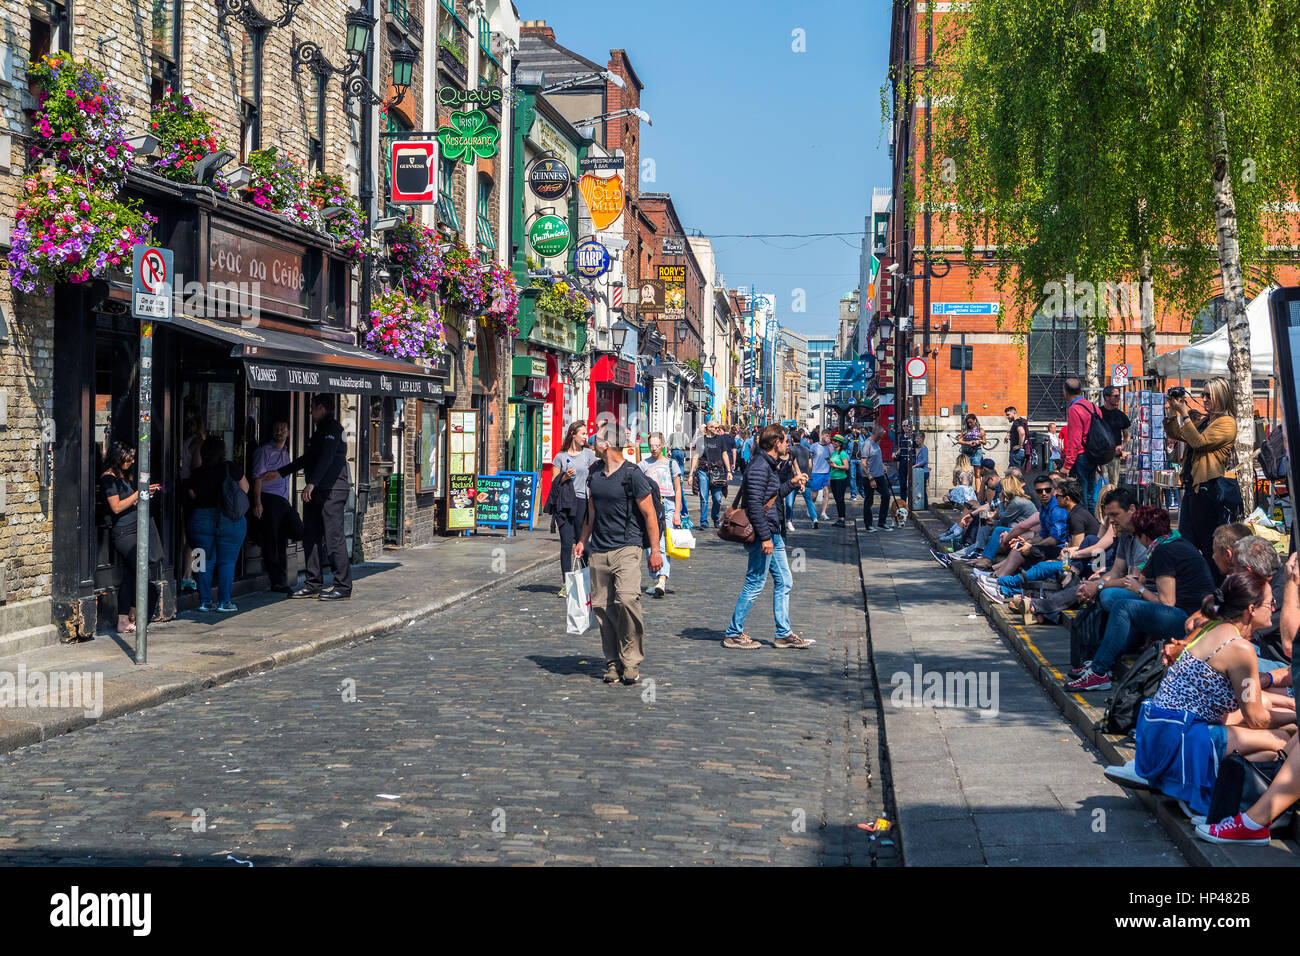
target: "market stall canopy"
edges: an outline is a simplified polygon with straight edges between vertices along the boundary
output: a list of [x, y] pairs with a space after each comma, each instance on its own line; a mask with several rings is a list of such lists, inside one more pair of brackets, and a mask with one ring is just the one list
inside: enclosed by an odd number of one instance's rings
[[177, 316], [168, 324], [173, 328], [232, 344], [232, 357], [243, 359], [251, 387], [262, 390], [337, 393], [369, 393], [394, 397], [440, 399], [444, 393], [444, 382], [450, 367], [445, 355], [433, 369], [426, 370], [410, 363], [372, 352], [344, 342], [330, 341], [288, 331], [239, 325], [200, 317]]
[[[1155, 361], [1156, 373], [1167, 378], [1202, 378], [1227, 375], [1229, 350], [1228, 329], [1225, 324], [1201, 340], [1186, 347], [1159, 355]], [[1269, 296], [1275, 287], [1271, 285], [1247, 304], [1252, 371], [1253, 378], [1267, 378], [1274, 373], [1273, 339], [1269, 309]]]

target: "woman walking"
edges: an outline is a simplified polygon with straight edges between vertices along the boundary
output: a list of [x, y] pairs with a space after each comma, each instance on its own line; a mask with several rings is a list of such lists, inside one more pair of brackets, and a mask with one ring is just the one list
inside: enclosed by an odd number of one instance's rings
[[[193, 470], [187, 492], [194, 506], [188, 529], [191, 542], [204, 553], [203, 570], [194, 570], [201, 604], [198, 610], [231, 613], [238, 610], [232, 599], [235, 564], [246, 535], [248, 521], [244, 515], [233, 521], [223, 511], [224, 484], [227, 478], [233, 479], [247, 495], [250, 485], [241, 467], [235, 462], [227, 461], [224, 441], [220, 436], [212, 435], [204, 439], [200, 449], [201, 465]], [[214, 568], [217, 582], [218, 602], [212, 603], [212, 587]]]
[[849, 483], [849, 473], [850, 457], [846, 447], [849, 441], [844, 435], [836, 434], [833, 439], [835, 448], [830, 458], [830, 486], [837, 508], [837, 519], [834, 524], [835, 527], [846, 527], [846, 518], [845, 494]]
[[[649, 439], [650, 457], [638, 464], [640, 468], [656, 487], [662, 499], [664, 514], [672, 523], [673, 527], [680, 528], [686, 512], [681, 485], [682, 471], [675, 461], [664, 454], [664, 435], [660, 432], [653, 432]], [[665, 597], [670, 573], [667, 541], [667, 527], [661, 530], [659, 552], [662, 557], [662, 566], [658, 573], [655, 585], [646, 590], [657, 598]], [[646, 549], [647, 565], [652, 552]]]
[[552, 462], [552, 490], [549, 502], [560, 536], [560, 560], [562, 575], [562, 586], [558, 593], [560, 597], [567, 597], [567, 584], [564, 577], [572, 570], [573, 546], [579, 538], [588, 503], [588, 480], [590, 468], [596, 460], [595, 452], [586, 446], [586, 421], [575, 421], [566, 431], [560, 452]]
[[[106, 463], [107, 467], [100, 477], [100, 485], [112, 515], [112, 538], [114, 549], [121, 559], [121, 576], [117, 592], [117, 631], [120, 635], [136, 631], [137, 541], [137, 508], [139, 493], [131, 476], [136, 459], [134, 449], [117, 440], [110, 448]], [[149, 558], [148, 611], [151, 621], [157, 617], [159, 593], [155, 582], [161, 574], [162, 543], [151, 519], [148, 537]], [[161, 485], [150, 484], [151, 493], [158, 491]]]

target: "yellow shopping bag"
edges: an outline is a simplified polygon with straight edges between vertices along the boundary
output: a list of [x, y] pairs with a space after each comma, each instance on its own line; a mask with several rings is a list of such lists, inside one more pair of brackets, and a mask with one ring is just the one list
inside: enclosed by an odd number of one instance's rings
[[[682, 535], [681, 530], [670, 527], [665, 528], [667, 537], [667, 551], [668, 557], [674, 560], [680, 560], [689, 558], [691, 553], [690, 548], [684, 546], [678, 543]], [[691, 538], [693, 542], [693, 535]]]

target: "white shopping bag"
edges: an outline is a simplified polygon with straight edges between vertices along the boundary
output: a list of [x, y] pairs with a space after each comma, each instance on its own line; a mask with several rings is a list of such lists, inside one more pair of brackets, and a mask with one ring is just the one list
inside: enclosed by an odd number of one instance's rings
[[688, 549], [693, 549], [697, 546], [692, 530], [685, 527], [670, 527], [667, 532], [671, 535], [673, 546]]
[[592, 610], [590, 594], [590, 570], [585, 564], [564, 575], [567, 591], [567, 633], [578, 635], [585, 633], [592, 625]]

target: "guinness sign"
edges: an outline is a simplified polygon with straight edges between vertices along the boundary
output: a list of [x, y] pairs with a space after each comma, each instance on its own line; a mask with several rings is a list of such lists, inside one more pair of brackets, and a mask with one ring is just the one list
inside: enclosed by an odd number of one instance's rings
[[537, 198], [547, 201], [555, 201], [566, 195], [571, 185], [572, 176], [570, 171], [562, 160], [551, 158], [543, 158], [535, 161], [529, 170], [527, 179], [530, 189]]

